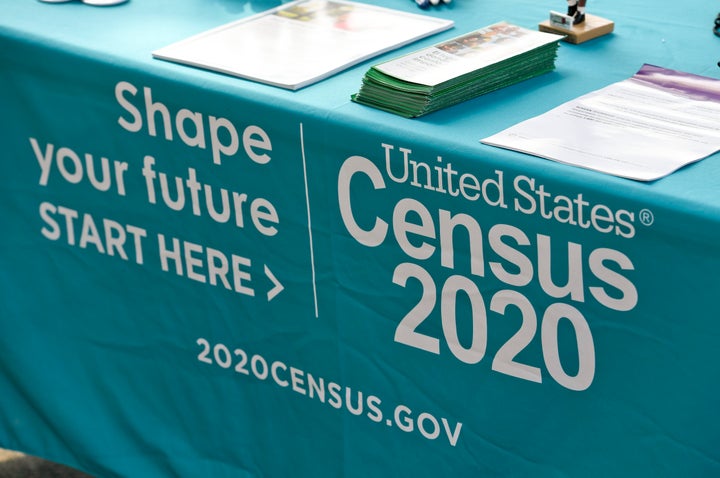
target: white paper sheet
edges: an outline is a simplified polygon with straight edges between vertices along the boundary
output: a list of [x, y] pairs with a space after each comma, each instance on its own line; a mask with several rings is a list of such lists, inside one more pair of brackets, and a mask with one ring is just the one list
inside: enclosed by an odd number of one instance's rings
[[644, 65], [633, 77], [588, 94], [564, 104], [546, 113], [513, 126], [480, 141], [486, 144], [519, 151], [552, 160], [636, 180], [649, 181], [661, 178], [688, 164], [704, 158], [720, 150], [720, 81], [714, 79], [648, 65]]

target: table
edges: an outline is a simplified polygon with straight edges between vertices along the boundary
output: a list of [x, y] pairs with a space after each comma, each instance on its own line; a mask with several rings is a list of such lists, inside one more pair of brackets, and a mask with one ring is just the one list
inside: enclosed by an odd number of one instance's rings
[[[707, 2], [591, 3], [588, 11], [615, 21], [615, 33], [580, 45], [562, 44], [554, 72], [413, 121], [350, 102], [371, 60], [297, 93], [150, 58], [153, 49], [273, 5], [270, 1], [211, 0], [134, 0], [114, 8], [2, 0], [0, 27], [1, 236], [0, 249], [0, 445], [75, 466], [99, 477], [469, 476], [498, 477], [705, 477], [720, 474], [720, 374], [717, 363], [720, 250], [720, 158], [717, 154], [651, 184], [630, 181], [484, 145], [478, 140], [576, 97], [630, 76], [646, 63], [717, 78], [718, 40], [711, 31], [716, 11]], [[460, 0], [431, 14], [455, 20], [456, 28], [380, 57], [384, 59], [502, 20], [534, 29], [557, 5], [521, 0], [490, 2]], [[368, 1], [415, 12], [407, 0]]]

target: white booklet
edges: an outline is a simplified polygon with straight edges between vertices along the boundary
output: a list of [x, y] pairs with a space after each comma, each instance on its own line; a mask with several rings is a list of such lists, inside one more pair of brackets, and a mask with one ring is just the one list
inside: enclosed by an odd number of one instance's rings
[[650, 181], [663, 177], [690, 163], [700, 160], [720, 150], [720, 80], [648, 65], [644, 65], [634, 76], [566, 103], [548, 112], [520, 123], [496, 134], [481, 140], [483, 143], [530, 154], [552, 160], [635, 180]]
[[412, 13], [343, 0], [297, 0], [259, 14], [224, 25], [154, 51], [153, 57], [216, 71], [276, 86], [295, 90], [311, 84], [367, 59], [452, 27], [453, 21]]

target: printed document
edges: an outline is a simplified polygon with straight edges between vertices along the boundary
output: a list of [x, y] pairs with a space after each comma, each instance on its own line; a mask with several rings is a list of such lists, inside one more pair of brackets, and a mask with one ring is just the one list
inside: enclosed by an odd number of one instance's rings
[[513, 126], [480, 141], [486, 144], [514, 150], [556, 161], [635, 180], [650, 181], [664, 177], [684, 166], [720, 151], [720, 80], [694, 75], [645, 64], [634, 76], [566, 103], [546, 113]]

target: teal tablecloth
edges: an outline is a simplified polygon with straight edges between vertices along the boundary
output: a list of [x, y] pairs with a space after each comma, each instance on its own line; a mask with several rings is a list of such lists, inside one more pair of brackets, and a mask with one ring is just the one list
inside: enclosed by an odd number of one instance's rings
[[[720, 158], [716, 155], [647, 185], [482, 145], [478, 140], [587, 92], [630, 77], [645, 63], [717, 78], [720, 41], [711, 31], [717, 7], [701, 1], [640, 3], [591, 1], [589, 12], [616, 21], [614, 34], [580, 45], [561, 45], [556, 71], [417, 120], [407, 120], [350, 102], [372, 60], [295, 93], [150, 58], [153, 49], [272, 5], [238, 0], [133, 0], [116, 8], [1, 0], [0, 25], [0, 444], [75, 466], [101, 477], [422, 477], [704, 477], [720, 475], [719, 366]], [[456, 20], [456, 28], [402, 49], [403, 53], [503, 19], [532, 29], [565, 2], [459, 0], [434, 14]], [[220, 125], [220, 142], [231, 144], [230, 130], [237, 132], [237, 143], [214, 158], [210, 124]], [[416, 12], [408, 0], [370, 2]], [[202, 131], [191, 131], [189, 118], [202, 122]], [[182, 133], [172, 120], [185, 117]]]

